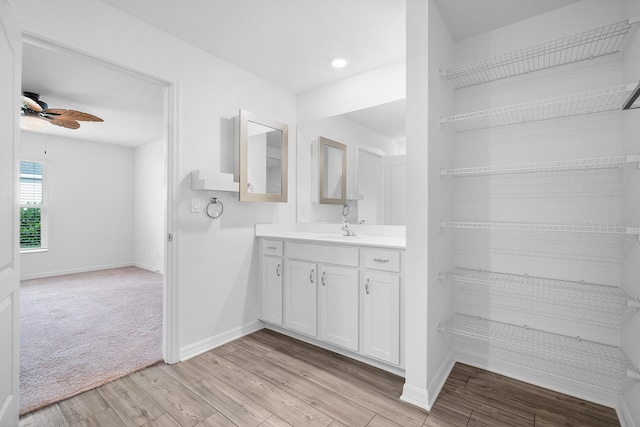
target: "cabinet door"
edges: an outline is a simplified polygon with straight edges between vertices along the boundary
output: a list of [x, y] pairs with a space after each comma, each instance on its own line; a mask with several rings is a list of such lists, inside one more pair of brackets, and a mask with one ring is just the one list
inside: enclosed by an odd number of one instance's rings
[[375, 273], [367, 271], [363, 280], [364, 302], [364, 354], [394, 364], [399, 364], [400, 333], [400, 280], [399, 276], [389, 274]]
[[304, 262], [287, 260], [285, 275], [285, 317], [284, 319], [285, 327], [315, 337], [317, 334], [317, 267], [315, 263]]
[[277, 258], [265, 256], [262, 259], [261, 284], [261, 316], [262, 320], [273, 323], [278, 325], [282, 325], [283, 313], [283, 267], [281, 258]]
[[358, 270], [342, 267], [320, 265], [319, 303], [320, 333], [320, 338], [325, 341], [358, 352], [359, 325]]

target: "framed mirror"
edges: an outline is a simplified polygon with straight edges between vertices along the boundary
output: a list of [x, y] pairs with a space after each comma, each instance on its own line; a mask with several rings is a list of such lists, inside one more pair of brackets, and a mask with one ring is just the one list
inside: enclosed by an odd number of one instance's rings
[[347, 146], [343, 144], [324, 137], [318, 137], [319, 181], [319, 204], [335, 204], [342, 205], [346, 204], [347, 158]]
[[240, 201], [263, 202], [287, 202], [288, 192], [288, 126], [273, 120], [265, 119], [244, 110], [240, 110], [239, 117], [239, 163]]

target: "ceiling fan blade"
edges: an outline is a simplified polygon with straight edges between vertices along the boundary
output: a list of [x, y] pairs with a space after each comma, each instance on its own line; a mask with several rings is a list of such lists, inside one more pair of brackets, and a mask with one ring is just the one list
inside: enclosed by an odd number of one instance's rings
[[26, 96], [22, 96], [22, 101], [25, 106], [31, 110], [37, 112], [42, 112], [43, 108], [34, 100]]
[[59, 116], [53, 116], [42, 115], [43, 118], [48, 121], [52, 124], [66, 128], [71, 129], [78, 129], [81, 125], [75, 120]]
[[74, 110], [60, 109], [48, 109], [43, 112], [46, 114], [56, 115], [55, 116], [68, 118], [72, 120], [78, 121], [103, 122], [103, 119], [93, 115], [86, 113]]

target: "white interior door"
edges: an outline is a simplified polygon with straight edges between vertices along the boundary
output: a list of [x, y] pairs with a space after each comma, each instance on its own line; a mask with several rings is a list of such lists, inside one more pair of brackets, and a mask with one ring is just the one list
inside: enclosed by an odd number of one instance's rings
[[7, 0], [0, 0], [0, 84], [0, 426], [18, 426], [19, 402], [19, 254], [17, 187], [19, 152], [19, 135], [18, 120], [20, 96], [21, 64], [21, 39], [20, 30]]

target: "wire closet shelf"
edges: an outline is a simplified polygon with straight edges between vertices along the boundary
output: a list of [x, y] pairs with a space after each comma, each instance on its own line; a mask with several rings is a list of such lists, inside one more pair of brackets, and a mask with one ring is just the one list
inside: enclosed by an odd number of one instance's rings
[[620, 50], [624, 41], [632, 26], [640, 21], [640, 18], [626, 20], [573, 35], [484, 60], [448, 69], [441, 73], [441, 77], [451, 82], [456, 89], [489, 82], [558, 66], [615, 53]]
[[561, 232], [582, 233], [615, 234], [622, 235], [640, 235], [640, 227], [631, 227], [612, 225], [571, 224], [558, 224], [540, 223], [518, 222], [492, 222], [470, 221], [444, 221], [439, 224], [443, 228], [460, 228], [473, 229], [496, 230], [529, 231]]
[[587, 114], [621, 110], [625, 102], [631, 95], [638, 84], [628, 84], [609, 88], [601, 89], [508, 106], [498, 108], [440, 118], [440, 124], [450, 126], [457, 132], [461, 132], [540, 121]]
[[[606, 325], [617, 327], [623, 324], [640, 309], [640, 300], [633, 300], [622, 290], [616, 286], [543, 277], [489, 271], [456, 267], [440, 275], [441, 279], [451, 281], [457, 290], [466, 291], [472, 290], [488, 293], [492, 296], [500, 295], [506, 299], [509, 306], [521, 305], [536, 312], [539, 305], [545, 311], [557, 312], [563, 316], [589, 322], [597, 318], [601, 324], [604, 318]], [[559, 312], [557, 307], [562, 307]]]
[[586, 171], [598, 169], [606, 169], [621, 168], [629, 164], [640, 164], [640, 155], [634, 155], [630, 156], [619, 156], [595, 158], [531, 163], [495, 166], [469, 167], [467, 168], [445, 169], [440, 171], [440, 176], [452, 176], [457, 177], [494, 175], [545, 172], [580, 171]]
[[443, 323], [439, 326], [440, 330], [463, 338], [486, 342], [492, 345], [512, 351], [537, 357], [571, 366], [604, 374], [617, 378], [636, 378], [633, 366], [618, 347], [582, 339], [543, 331], [523, 326], [488, 320], [456, 313], [452, 319]]

